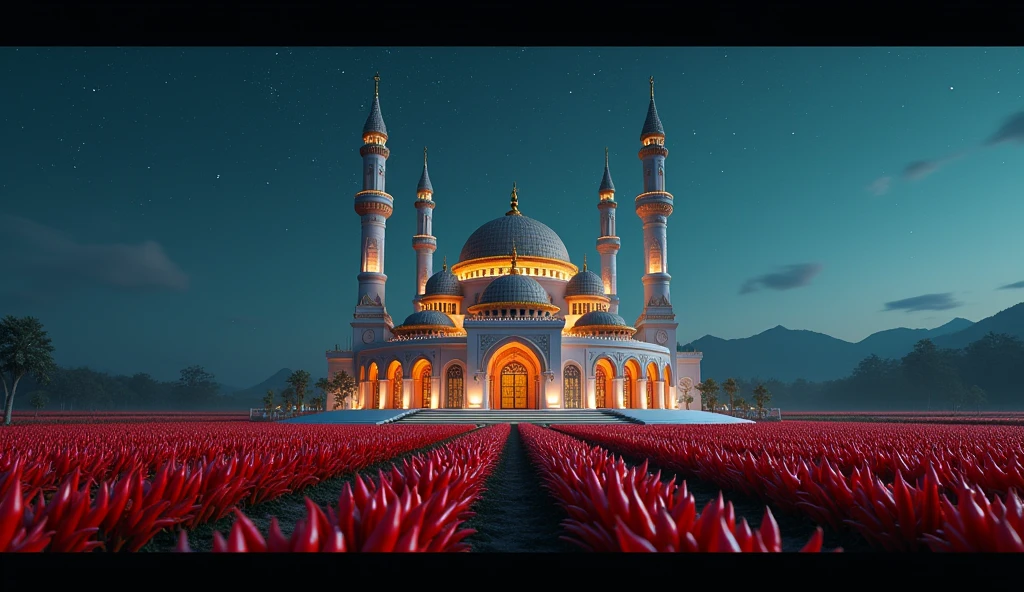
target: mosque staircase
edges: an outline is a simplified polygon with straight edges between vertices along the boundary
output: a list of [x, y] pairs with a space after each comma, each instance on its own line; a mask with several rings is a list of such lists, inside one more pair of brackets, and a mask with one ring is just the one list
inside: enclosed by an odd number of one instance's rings
[[403, 424], [473, 424], [480, 425], [509, 423], [513, 424], [528, 423], [541, 425], [562, 424], [639, 424], [643, 422], [622, 415], [612, 410], [595, 409], [569, 410], [481, 410], [459, 409], [422, 409], [399, 417], [390, 423]]

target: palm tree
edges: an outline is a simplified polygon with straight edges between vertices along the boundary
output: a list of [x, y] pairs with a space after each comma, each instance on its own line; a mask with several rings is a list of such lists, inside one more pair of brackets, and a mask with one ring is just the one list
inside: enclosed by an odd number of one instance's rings
[[310, 379], [310, 373], [304, 370], [295, 370], [285, 381], [294, 389], [295, 399], [297, 410], [301, 410], [306, 392]]
[[264, 409], [268, 414], [273, 410], [274, 404], [274, 398], [275, 394], [273, 389], [269, 389], [263, 399]]
[[717, 406], [718, 399], [717, 396], [720, 387], [713, 378], [708, 378], [694, 387], [702, 393], [702, 400], [706, 401], [706, 405], [709, 411], [714, 412]]
[[738, 410], [741, 415], [746, 415], [748, 405], [743, 398], [735, 398], [734, 403], [733, 414], [735, 415]]
[[757, 410], [759, 419], [763, 419], [765, 404], [771, 400], [771, 392], [762, 384], [758, 384], [756, 388], [753, 391], [753, 397]]
[[2, 381], [5, 395], [4, 425], [10, 425], [15, 394], [18, 384], [25, 375], [32, 375], [39, 384], [48, 384], [49, 375], [57, 369], [52, 354], [54, 347], [41, 322], [34, 317], [29, 316], [20, 318], [9, 315], [0, 320], [0, 381]]
[[738, 390], [738, 386], [734, 378], [731, 377], [722, 383], [722, 390], [724, 390], [728, 398], [730, 412], [734, 412], [736, 407], [735, 396]]

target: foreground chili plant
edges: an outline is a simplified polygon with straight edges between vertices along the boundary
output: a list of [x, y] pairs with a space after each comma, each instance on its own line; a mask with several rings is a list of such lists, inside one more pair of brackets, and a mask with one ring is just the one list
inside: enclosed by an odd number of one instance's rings
[[[783, 511], [807, 515], [819, 524], [854, 531], [880, 549], [891, 551], [948, 550], [987, 550], [991, 544], [980, 533], [990, 532], [984, 525], [997, 521], [998, 507], [987, 496], [1004, 497], [1003, 507], [1012, 509], [1024, 482], [1024, 429], [1004, 427], [925, 426], [786, 422], [782, 424], [719, 426], [603, 426], [599, 431], [587, 426], [560, 426], [556, 429], [631, 458], [643, 458], [660, 467], [685, 476], [692, 475], [722, 487], [765, 500]], [[1002, 551], [1024, 551], [1024, 531], [1003, 520], [1013, 534], [1004, 536]], [[954, 545], [949, 533], [966, 532]], [[975, 500], [960, 508], [950, 500]]]
[[[760, 528], [754, 532], [743, 519], [737, 524], [732, 504], [724, 501], [722, 496], [709, 503], [698, 516], [696, 502], [683, 483], [677, 488], [675, 481], [663, 482], [658, 474], [648, 474], [646, 463], [637, 468], [627, 469], [626, 465], [599, 447], [590, 447], [578, 440], [557, 432], [522, 423], [519, 428], [531, 460], [539, 470], [548, 489], [570, 516], [563, 524], [571, 536], [565, 538], [591, 551], [682, 552], [782, 552], [781, 535], [777, 524], [767, 508]], [[820, 527], [802, 550], [806, 552], [821, 552], [823, 534]]]
[[[34, 439], [49, 431], [35, 426], [2, 430], [0, 437], [7, 439], [0, 455], [0, 550], [80, 552], [101, 548], [108, 551], [137, 551], [162, 530], [177, 526], [187, 528], [225, 516], [237, 507], [258, 504], [327, 479], [362, 469], [402, 454], [472, 430], [472, 426], [322, 426], [298, 425], [156, 424], [148, 426], [62, 426], [70, 439], [61, 445]], [[104, 442], [94, 440], [98, 432], [110, 437]], [[62, 475], [60, 485], [52, 485]]]
[[[458, 530], [460, 525], [474, 514], [469, 509], [482, 493], [484, 482], [496, 466], [510, 431], [508, 423], [481, 429], [393, 466], [390, 472], [379, 472], [375, 481], [357, 475], [352, 486], [346, 483], [335, 507], [322, 508], [306, 497], [307, 516], [296, 524], [290, 537], [282, 534], [277, 519], [273, 518], [266, 538], [242, 512], [235, 510], [236, 520], [226, 539], [219, 533], [214, 534], [213, 552], [452, 552], [469, 550], [463, 539], [476, 531], [469, 529]], [[191, 551], [185, 531], [180, 534], [178, 551]]]

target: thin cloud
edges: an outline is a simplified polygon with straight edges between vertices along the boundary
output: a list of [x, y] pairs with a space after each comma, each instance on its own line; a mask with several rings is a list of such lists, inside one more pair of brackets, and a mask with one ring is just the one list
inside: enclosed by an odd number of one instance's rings
[[1000, 287], [999, 290], [1023, 289], [1024, 289], [1024, 281], [1021, 281], [1009, 284]]
[[[1019, 111], [1009, 116], [997, 131], [992, 134], [980, 147], [990, 147], [1005, 143], [1013, 143], [1024, 144], [1024, 111]], [[922, 179], [933, 174], [954, 160], [961, 158], [974, 148], [939, 159], [913, 161], [906, 165], [901, 173], [900, 178], [905, 181], [913, 181]], [[887, 194], [891, 188], [892, 177], [886, 176], [878, 179], [868, 186], [867, 190], [877, 196]]]
[[822, 271], [822, 265], [818, 263], [804, 263], [785, 266], [778, 272], [765, 274], [745, 281], [740, 289], [739, 294], [747, 294], [762, 289], [768, 289], [780, 291], [792, 289], [809, 285], [812, 279]]
[[1020, 111], [1008, 117], [1004, 123], [989, 139], [985, 144], [991, 146], [1008, 142], [1024, 143], [1024, 111]]
[[884, 311], [894, 311], [901, 310], [907, 312], [932, 311], [941, 311], [959, 307], [962, 303], [954, 299], [952, 293], [938, 293], [934, 294], [927, 294], [919, 296], [885, 303]]
[[881, 196], [886, 194], [890, 188], [892, 180], [892, 176], [884, 176], [875, 180], [872, 184], [868, 186], [868, 190], [876, 196]]
[[122, 244], [116, 243], [90, 244], [78, 241], [58, 230], [18, 216], [0, 215], [0, 228], [5, 229], [0, 235], [0, 262], [25, 284], [39, 288], [66, 290], [76, 284], [93, 284], [124, 291], [183, 291], [188, 288], [189, 278], [178, 265], [169, 258], [159, 243], [150, 240], [137, 244]]

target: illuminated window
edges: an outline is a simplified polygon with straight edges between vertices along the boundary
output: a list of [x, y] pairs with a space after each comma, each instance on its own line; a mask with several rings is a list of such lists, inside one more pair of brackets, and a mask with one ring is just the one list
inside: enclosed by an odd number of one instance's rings
[[567, 365], [563, 373], [563, 397], [565, 409], [580, 409], [583, 407], [582, 402], [582, 393], [579, 368], [573, 365]]
[[598, 367], [595, 374], [596, 402], [596, 408], [603, 408], [607, 407], [606, 402], [606, 386], [607, 376], [603, 368]]
[[454, 365], [447, 370], [446, 400], [445, 405], [446, 408], [462, 408], [464, 404], [463, 402], [464, 390], [464, 378], [462, 366]]

